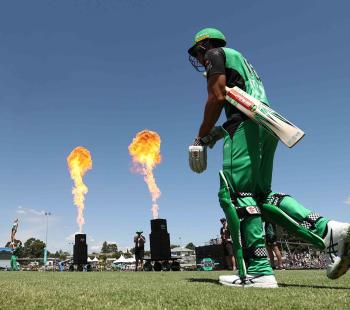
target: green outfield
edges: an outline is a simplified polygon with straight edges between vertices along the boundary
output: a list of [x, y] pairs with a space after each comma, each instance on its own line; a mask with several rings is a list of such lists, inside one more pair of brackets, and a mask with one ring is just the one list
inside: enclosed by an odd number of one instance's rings
[[350, 309], [350, 273], [336, 281], [327, 280], [323, 271], [277, 271], [277, 277], [280, 285], [280, 289], [236, 289], [218, 285], [217, 280], [218, 276], [226, 272], [140, 272], [136, 273], [130, 272], [73, 273], [45, 272], [0, 272], [0, 309], [145, 309]]

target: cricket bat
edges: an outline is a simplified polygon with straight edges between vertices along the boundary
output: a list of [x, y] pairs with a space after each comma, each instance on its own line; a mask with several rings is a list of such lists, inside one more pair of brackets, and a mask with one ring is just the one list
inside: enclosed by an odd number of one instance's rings
[[238, 87], [236, 86], [232, 88], [226, 87], [226, 100], [235, 107], [263, 127], [274, 136], [281, 140], [284, 144], [290, 148], [292, 147], [304, 137], [305, 133], [300, 129], [282, 116], [271, 108], [250, 95]]

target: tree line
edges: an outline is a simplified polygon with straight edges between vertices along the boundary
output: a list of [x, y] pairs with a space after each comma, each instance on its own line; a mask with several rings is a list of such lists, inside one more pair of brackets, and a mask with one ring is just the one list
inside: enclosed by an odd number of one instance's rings
[[[45, 242], [39, 239], [33, 238], [29, 238], [28, 240], [23, 243], [19, 240], [15, 240], [15, 243], [17, 246], [14, 252], [15, 255], [19, 258], [41, 258], [43, 257], [45, 246], [46, 248]], [[48, 251], [47, 256], [49, 257], [53, 257], [61, 259], [66, 259], [66, 257], [70, 255], [69, 253], [62, 250], [60, 250], [53, 253], [52, 253]], [[9, 247], [10, 246], [10, 242], [8, 242], [5, 246], [5, 247]]]
[[[14, 254], [20, 258], [42, 258], [44, 253], [45, 243], [39, 239], [33, 238], [29, 238], [24, 244], [19, 240], [15, 240], [17, 247]], [[101, 256], [118, 258], [122, 255], [127, 258], [129, 258], [133, 256], [135, 252], [135, 248], [128, 249], [124, 252], [119, 250], [116, 243], [109, 243], [105, 240], [102, 245], [100, 253], [92, 253], [92, 255]], [[46, 257], [51, 257], [58, 258], [63, 260], [70, 256], [70, 253], [62, 250], [59, 250], [54, 253], [48, 252]], [[188, 248], [194, 250], [195, 245], [191, 242], [185, 246]], [[180, 246], [178, 245], [171, 245], [171, 249]], [[4, 246], [6, 247], [10, 247], [10, 241]], [[145, 255], [150, 255], [149, 251], [145, 251]]]

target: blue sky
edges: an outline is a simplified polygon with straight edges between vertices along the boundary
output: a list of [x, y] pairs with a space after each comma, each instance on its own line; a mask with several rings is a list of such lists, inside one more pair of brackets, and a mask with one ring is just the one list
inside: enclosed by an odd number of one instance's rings
[[242, 2], [133, 0], [63, 1], [22, 1], [2, 2], [0, 8], [0, 245], [8, 241], [12, 220], [18, 216], [21, 221], [17, 236], [22, 241], [32, 236], [45, 240], [45, 219], [41, 211], [50, 211], [48, 250], [71, 249], [70, 236], [77, 230], [76, 213], [71, 194], [72, 183], [66, 164], [66, 156], [78, 145], [88, 148], [92, 154], [93, 168], [84, 178], [90, 192], [86, 195], [85, 230], [89, 237], [89, 250], [98, 248], [104, 240], [116, 242], [121, 248], [131, 246], [135, 229], [143, 228], [147, 238], [150, 231], [151, 199], [142, 176], [130, 173], [131, 161], [127, 148], [136, 133], [145, 128], [159, 132], [162, 140], [161, 151], [164, 160], [154, 171], [161, 193], [159, 216], [167, 219], [172, 242], [201, 244], [218, 235], [221, 212], [217, 199], [218, 174], [221, 164], [221, 144], [209, 152], [208, 170], [202, 175], [193, 174], [187, 164], [187, 149], [196, 134], [201, 121], [206, 93], [206, 81], [189, 65], [186, 52], [195, 33], [203, 27], [217, 27], [225, 33], [229, 46], [242, 52], [254, 66], [262, 78], [272, 106], [304, 130], [307, 136], [292, 150], [280, 144], [275, 160], [273, 189], [291, 194], [314, 211], [331, 218], [346, 221], [350, 221], [349, 140], [350, 125], [347, 117], [350, 112], [348, 91], [350, 82], [349, 3], [345, 1], [259, 1]]

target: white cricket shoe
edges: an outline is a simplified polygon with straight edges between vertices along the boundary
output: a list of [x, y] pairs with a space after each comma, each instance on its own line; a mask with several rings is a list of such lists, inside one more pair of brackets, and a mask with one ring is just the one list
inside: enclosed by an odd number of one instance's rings
[[242, 281], [240, 277], [237, 275], [230, 275], [228, 276], [220, 276], [219, 278], [219, 282], [224, 285], [236, 287], [241, 287], [246, 288], [250, 287], [263, 288], [277, 288], [278, 286], [277, 282], [274, 275], [247, 275], [246, 279]]
[[327, 277], [331, 279], [336, 279], [346, 273], [350, 267], [350, 224], [333, 221], [329, 221], [327, 225], [328, 227], [328, 231], [326, 236], [324, 240], [328, 256]]

